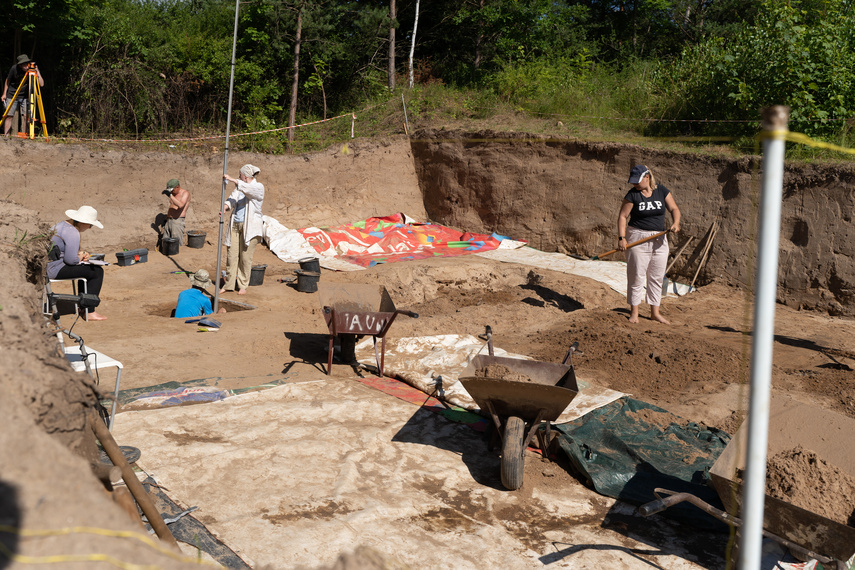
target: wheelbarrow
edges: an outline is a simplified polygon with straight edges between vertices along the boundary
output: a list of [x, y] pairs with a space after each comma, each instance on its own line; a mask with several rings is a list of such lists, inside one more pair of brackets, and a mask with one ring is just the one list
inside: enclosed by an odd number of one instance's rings
[[[501, 482], [508, 490], [516, 490], [523, 486], [525, 451], [536, 434], [544, 458], [548, 456], [548, 448], [552, 438], [551, 423], [559, 417], [578, 393], [578, 387], [571, 355], [578, 349], [578, 342], [572, 344], [561, 364], [494, 356], [493, 352], [491, 328], [487, 327], [487, 343], [489, 355], [476, 355], [461, 375], [460, 381], [478, 406], [491, 417], [501, 441]], [[477, 371], [492, 365], [499, 365], [531, 381], [522, 381], [474, 376]]]
[[[331, 373], [335, 338], [339, 338], [343, 362], [355, 362], [355, 345], [357, 337], [369, 335], [373, 337], [376, 362], [379, 376], [383, 375], [385, 356], [385, 337], [390, 327], [399, 314], [418, 319], [418, 314], [411, 311], [397, 310], [385, 287], [381, 285], [318, 283], [318, 292], [323, 311], [323, 315], [330, 332], [327, 373]], [[381, 339], [381, 349], [378, 353], [377, 338]]]
[[[855, 419], [773, 395], [771, 400], [767, 457], [773, 457], [779, 453], [800, 446], [829, 461], [849, 475], [855, 476], [855, 451], [851, 446], [839, 444], [855, 437]], [[803, 560], [816, 559], [828, 568], [843, 568], [845, 562], [855, 555], [855, 527], [845, 525], [767, 494], [764, 501], [763, 535], [789, 549], [795, 557]], [[742, 484], [736, 474], [745, 469], [748, 433], [745, 421], [710, 470], [712, 483], [727, 511], [723, 511], [688, 493], [678, 493], [664, 489], [655, 489], [656, 500], [639, 507], [640, 515], [649, 516], [681, 502], [689, 502], [718, 519], [735, 527], [742, 527], [742, 519], [733, 514], [742, 511]], [[814, 427], [819, 420], [824, 437], [817, 437]]]

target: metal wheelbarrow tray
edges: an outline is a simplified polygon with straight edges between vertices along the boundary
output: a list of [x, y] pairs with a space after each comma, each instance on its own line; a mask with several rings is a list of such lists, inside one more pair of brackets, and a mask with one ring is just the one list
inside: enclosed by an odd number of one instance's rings
[[[511, 491], [522, 487], [524, 476], [524, 454], [535, 433], [545, 458], [551, 437], [550, 423], [558, 418], [578, 393], [578, 388], [573, 365], [566, 363], [579, 344], [575, 343], [561, 364], [493, 356], [479, 355], [474, 358], [461, 375], [460, 381], [481, 410], [489, 414], [502, 440], [501, 471], [502, 484]], [[475, 372], [490, 365], [501, 365], [518, 374], [528, 376], [532, 382], [514, 381], [495, 378], [473, 376]], [[538, 431], [542, 423], [546, 425], [544, 432]], [[493, 344], [488, 339], [491, 354]]]
[[[846, 443], [855, 440], [855, 419], [797, 402], [785, 397], [773, 395], [771, 401], [767, 459], [798, 446], [811, 451], [848, 474], [855, 476], [855, 449]], [[788, 548], [798, 557], [815, 559], [824, 564], [836, 564], [840, 566], [855, 554], [855, 527], [845, 525], [777, 498], [765, 495], [763, 529], [764, 535]], [[641, 514], [647, 516], [682, 501], [688, 501], [723, 521], [740, 527], [742, 520], [727, 513], [742, 513], [743, 487], [735, 473], [746, 468], [747, 422], [745, 421], [710, 470], [712, 483], [728, 512], [723, 513], [702, 502], [692, 495], [657, 489], [657, 494], [671, 495], [640, 507]], [[821, 426], [821, 435], [817, 437], [817, 426]]]
[[[385, 355], [385, 336], [398, 315], [402, 314], [417, 319], [419, 314], [404, 310], [397, 310], [385, 287], [381, 285], [318, 283], [318, 292], [323, 311], [323, 315], [330, 333], [327, 374], [331, 374], [331, 369], [333, 357], [334, 341], [338, 337], [341, 343], [343, 360], [353, 360], [352, 352], [356, 337], [369, 335], [373, 337], [375, 357], [379, 376], [383, 375]], [[381, 338], [381, 350], [378, 354], [377, 338]]]

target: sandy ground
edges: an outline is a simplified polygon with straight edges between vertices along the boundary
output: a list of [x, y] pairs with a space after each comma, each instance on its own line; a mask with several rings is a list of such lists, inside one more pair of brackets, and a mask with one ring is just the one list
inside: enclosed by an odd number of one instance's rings
[[[250, 288], [246, 296], [223, 295], [222, 330], [199, 334], [192, 325], [167, 318], [179, 292], [189, 285], [184, 271], [216, 268], [217, 204], [220, 193], [221, 157], [91, 150], [81, 146], [34, 148], [24, 140], [0, 144], [1, 163], [29, 165], [25, 172], [3, 167], [11, 182], [3, 223], [3, 255], [10, 267], [0, 318], [6, 348], [0, 362], [9, 373], [0, 401], [27, 438], [5, 433], [0, 448], [0, 483], [17, 490], [17, 515], [3, 519], [30, 529], [75, 525], [136, 528], [103, 494], [78, 455], [58, 456], [58, 448], [72, 446], [82, 455], [92, 446], [72, 411], [59, 420], [37, 379], [50, 374], [59, 383], [75, 377], [77, 409], [91, 408], [94, 393], [55, 356], [37, 308], [42, 289], [26, 282], [27, 239], [62, 218], [62, 211], [87, 203], [97, 208], [106, 229], [84, 233], [84, 247], [113, 261], [120, 250], [149, 247], [148, 262], [127, 267], [107, 266], [100, 310], [107, 322], [74, 322], [74, 330], [92, 346], [123, 363], [122, 390], [202, 379], [221, 388], [238, 389], [286, 379], [287, 385], [214, 404], [153, 411], [119, 412], [115, 430], [119, 443], [144, 450], [138, 465], [162, 480], [178, 503], [201, 506], [198, 518], [248, 562], [278, 568], [332, 564], [339, 553], [365, 544], [410, 567], [507, 567], [600, 567], [721, 568], [728, 536], [706, 536], [657, 518], [646, 520], [632, 513], [632, 508], [594, 494], [560, 465], [530, 456], [524, 489], [511, 494], [496, 482], [497, 458], [486, 451], [481, 437], [358, 383], [350, 366], [334, 365], [331, 377], [325, 375], [327, 332], [318, 298], [279, 281], [292, 277], [297, 264], [286, 264], [259, 246], [254, 263], [267, 265], [263, 285]], [[575, 362], [579, 376], [665, 408], [681, 416], [735, 433], [745, 414], [750, 350], [751, 298], [745, 291], [714, 284], [662, 304], [668, 327], [644, 319], [637, 325], [628, 324], [625, 299], [604, 285], [584, 278], [472, 257], [389, 264], [354, 273], [322, 272], [324, 282], [384, 284], [398, 307], [419, 312], [420, 319], [398, 319], [390, 331], [390, 337], [480, 333], [490, 324], [497, 347], [558, 363], [573, 340], [581, 343]], [[232, 174], [244, 161], [258, 165], [269, 192], [264, 211], [287, 226], [332, 225], [402, 211], [416, 218], [424, 216], [419, 185], [406, 140], [356, 144], [309, 157], [232, 156]], [[773, 390], [855, 418], [853, 320], [777, 307]], [[155, 251], [154, 218], [166, 210], [159, 190], [174, 176], [194, 193], [188, 228], [207, 232], [206, 246], [167, 257]], [[211, 447], [193, 440], [202, 432], [246, 453], [228, 459], [250, 463], [263, 496], [241, 496], [242, 485], [210, 464]], [[276, 458], [252, 443], [253, 429], [279, 429], [286, 444]], [[294, 515], [316, 511], [324, 541], [291, 530]], [[145, 547], [117, 546], [134, 561], [182, 565]], [[211, 477], [228, 501], [194, 492], [196, 481]], [[221, 425], [193, 423], [200, 407], [222, 410]], [[266, 532], [277, 550], [253, 549], [245, 535]], [[76, 549], [100, 549], [105, 538], [77, 538]], [[48, 549], [21, 539], [20, 552], [35, 555]], [[39, 489], [52, 488], [50, 516], [38, 508], [45, 500]], [[111, 392], [113, 371], [101, 370], [100, 387]], [[241, 423], [263, 411], [263, 425]], [[223, 504], [240, 505], [235, 513], [217, 510]], [[309, 488], [292, 483], [312, 479]]]

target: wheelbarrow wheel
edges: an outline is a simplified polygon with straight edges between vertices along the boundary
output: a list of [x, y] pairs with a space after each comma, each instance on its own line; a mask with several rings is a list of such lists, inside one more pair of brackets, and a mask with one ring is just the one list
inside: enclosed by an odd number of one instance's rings
[[524, 454], [523, 443], [525, 435], [525, 422], [519, 417], [512, 416], [507, 419], [504, 433], [501, 463], [501, 482], [508, 490], [517, 490], [522, 486], [524, 475]]

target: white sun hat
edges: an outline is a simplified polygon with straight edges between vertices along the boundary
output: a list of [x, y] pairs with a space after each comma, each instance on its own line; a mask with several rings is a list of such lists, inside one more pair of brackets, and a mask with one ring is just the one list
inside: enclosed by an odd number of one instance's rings
[[254, 177], [260, 172], [259, 168], [251, 164], [246, 164], [240, 168], [240, 172], [247, 177]]
[[76, 210], [68, 210], [65, 212], [66, 216], [75, 221], [92, 225], [101, 229], [103, 229], [103, 225], [97, 220], [97, 210], [90, 206], [85, 205]]

